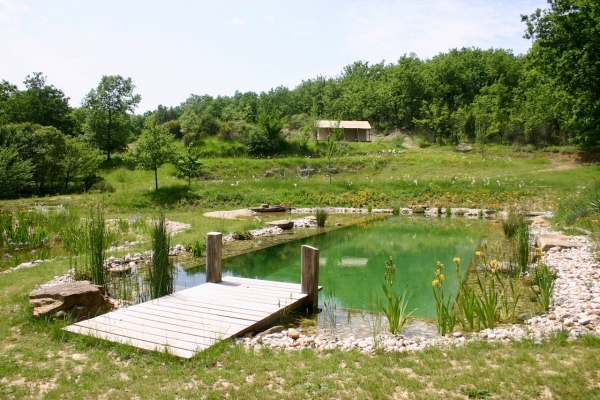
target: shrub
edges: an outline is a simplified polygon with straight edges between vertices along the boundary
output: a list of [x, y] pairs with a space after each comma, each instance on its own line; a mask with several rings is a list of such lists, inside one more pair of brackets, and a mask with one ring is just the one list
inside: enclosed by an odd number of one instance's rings
[[99, 182], [92, 184], [89, 190], [90, 193], [113, 193], [115, 192], [115, 188], [109, 183], [104, 180], [99, 181]]

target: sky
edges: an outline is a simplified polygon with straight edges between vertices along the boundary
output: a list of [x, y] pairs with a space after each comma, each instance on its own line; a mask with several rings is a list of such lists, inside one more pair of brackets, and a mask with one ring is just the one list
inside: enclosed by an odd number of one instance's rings
[[532, 44], [523, 37], [525, 26], [521, 21], [521, 14], [531, 14], [538, 8], [547, 8], [547, 0], [351, 0], [341, 1], [319, 0], [264, 0], [172, 0], [168, 1], [138, 0], [0, 0], [0, 77], [24, 90], [23, 79], [34, 72], [43, 72], [48, 83], [60, 89], [70, 98], [70, 105], [77, 107], [88, 92], [97, 86], [103, 74], [131, 77], [142, 100], [136, 113], [154, 110], [158, 105], [177, 106], [192, 94], [217, 96], [249, 91], [260, 92], [282, 85], [292, 89], [302, 82], [319, 76], [336, 77], [346, 65], [357, 61], [394, 63], [404, 54], [414, 53], [424, 60], [453, 48], [469, 47], [513, 49], [514, 54], [525, 54]]

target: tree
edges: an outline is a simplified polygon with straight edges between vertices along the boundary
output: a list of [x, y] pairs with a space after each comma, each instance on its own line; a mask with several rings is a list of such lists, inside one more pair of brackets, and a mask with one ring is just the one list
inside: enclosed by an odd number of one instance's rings
[[112, 154], [126, 149], [131, 129], [131, 123], [128, 113], [132, 113], [141, 100], [141, 95], [133, 93], [135, 86], [130, 78], [125, 78], [117, 76], [103, 76], [97, 88], [90, 91], [83, 100], [83, 106], [90, 110], [87, 122], [87, 132], [90, 142], [104, 153], [109, 161]]
[[71, 109], [68, 103], [69, 99], [63, 92], [52, 85], [47, 85], [45, 76], [39, 71], [25, 77], [24, 83], [26, 88], [24, 91], [19, 91], [16, 86], [4, 81], [0, 85], [0, 123], [25, 123], [27, 122], [44, 126], [52, 126], [60, 130], [64, 133], [70, 133], [72, 126], [72, 122], [70, 116]]
[[571, 109], [571, 113], [574, 117], [579, 131], [579, 142], [585, 146], [600, 145], [600, 3], [596, 0], [548, 0], [550, 8], [543, 11], [539, 9], [531, 16], [521, 16], [527, 27], [525, 37], [534, 41], [531, 52], [535, 62], [535, 66], [551, 77], [559, 88], [563, 89], [576, 100]]
[[270, 107], [260, 106], [259, 109], [257, 119], [257, 123], [264, 133], [267, 144], [271, 149], [273, 151], [277, 151], [281, 146], [282, 139], [281, 134], [285, 121], [285, 120], [275, 108]]
[[152, 115], [146, 118], [145, 127], [133, 151], [133, 157], [137, 165], [142, 169], [154, 171], [155, 179], [155, 187], [158, 191], [158, 182], [157, 171], [162, 165], [172, 160], [173, 152], [173, 139], [168, 130], [164, 125], [160, 125], [156, 123], [156, 117]]
[[19, 152], [15, 144], [7, 147], [3, 146], [0, 147], [0, 198], [4, 199], [15, 196], [16, 193], [20, 191], [27, 190], [31, 183], [31, 179], [32, 177], [30, 160], [22, 160], [19, 155]]
[[191, 183], [191, 179], [199, 177], [202, 175], [202, 170], [203, 166], [200, 160], [200, 152], [191, 145], [188, 145], [185, 152], [178, 155], [176, 159], [174, 164], [177, 171], [177, 176], [180, 178], [186, 178], [189, 186]]
[[100, 161], [99, 159], [100, 153], [95, 149], [90, 147], [85, 143], [79, 140], [68, 137], [66, 137], [64, 156], [60, 158], [60, 163], [65, 192], [68, 190], [69, 183], [78, 179], [83, 180], [95, 174], [99, 166]]

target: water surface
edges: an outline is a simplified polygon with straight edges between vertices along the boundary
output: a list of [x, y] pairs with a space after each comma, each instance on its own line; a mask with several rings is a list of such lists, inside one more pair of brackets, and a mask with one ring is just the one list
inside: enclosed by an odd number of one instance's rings
[[[486, 227], [486, 222], [478, 220], [436, 218], [414, 218], [399, 216], [364, 224], [347, 227], [292, 242], [282, 244], [223, 260], [223, 275], [299, 283], [301, 278], [300, 251], [302, 243], [320, 248], [320, 267], [319, 284], [324, 287], [319, 296], [319, 304], [334, 302], [338, 307], [365, 310], [373, 309], [377, 297], [383, 297], [382, 285], [384, 277], [385, 261], [392, 255], [397, 268], [394, 287], [400, 294], [407, 283], [412, 294], [408, 309], [416, 309], [413, 315], [424, 317], [436, 317], [431, 283], [435, 279], [436, 263], [440, 260], [445, 266], [444, 270], [445, 278], [444, 286], [447, 294], [456, 294], [459, 284], [453, 259], [458, 256], [461, 260], [461, 276], [465, 275]], [[176, 278], [176, 285], [179, 289], [198, 285], [205, 282], [205, 266], [184, 270], [180, 268]]]

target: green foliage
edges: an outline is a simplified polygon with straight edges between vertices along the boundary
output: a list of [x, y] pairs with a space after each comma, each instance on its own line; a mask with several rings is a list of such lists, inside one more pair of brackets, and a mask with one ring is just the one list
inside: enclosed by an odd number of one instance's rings
[[89, 110], [86, 126], [86, 136], [90, 143], [104, 153], [109, 161], [112, 153], [125, 151], [132, 128], [128, 113], [133, 111], [141, 100], [141, 95], [133, 93], [135, 86], [130, 78], [125, 78], [117, 76], [103, 76], [97, 88], [90, 91], [83, 100], [83, 106]]
[[[454, 305], [454, 301], [450, 295], [447, 299], [443, 289], [443, 284], [445, 280], [445, 276], [443, 273], [444, 264], [438, 261], [437, 263], [436, 278], [432, 283], [433, 291], [436, 303], [437, 324], [438, 332], [441, 336], [443, 336], [448, 333], [452, 333], [457, 319]], [[458, 270], [459, 259], [455, 259]]]
[[89, 250], [86, 256], [86, 265], [84, 271], [78, 272], [76, 269], [76, 279], [87, 278], [93, 283], [97, 285], [106, 286], [109, 278], [108, 271], [105, 267], [104, 263], [105, 257], [105, 251], [108, 246], [107, 234], [104, 216], [104, 211], [101, 205], [96, 208], [90, 209], [87, 225], [87, 242]]
[[597, 100], [600, 96], [600, 83], [596, 78], [600, 73], [600, 4], [593, 0], [554, 0], [549, 3], [550, 7], [543, 11], [539, 9], [529, 16], [522, 17], [527, 26], [526, 37], [534, 41], [531, 53], [535, 66], [549, 76], [554, 84], [565, 91], [573, 97], [573, 101], [567, 112], [576, 120], [579, 142], [585, 146], [594, 146], [600, 144], [600, 104]]
[[174, 288], [173, 273], [174, 275], [174, 266], [172, 262], [169, 258], [170, 236], [166, 228], [165, 218], [164, 214], [160, 214], [158, 218], [154, 223], [151, 231], [152, 241], [152, 261], [149, 266], [147, 273], [147, 278], [150, 290], [151, 299], [155, 299], [172, 293]]
[[175, 158], [174, 165], [177, 171], [177, 177], [187, 179], [189, 186], [191, 183], [191, 179], [200, 177], [202, 174], [202, 170], [203, 166], [200, 160], [200, 155], [199, 151], [191, 146], [186, 146], [185, 153], [181, 153]]
[[385, 297], [384, 303], [380, 304], [380, 309], [386, 316], [388, 320], [390, 333], [395, 334], [400, 334], [408, 318], [412, 312], [407, 314], [406, 311], [411, 294], [409, 293], [407, 297], [408, 285], [407, 283], [401, 296], [394, 292], [393, 286], [395, 278], [395, 274], [396, 266], [393, 262], [392, 256], [388, 259], [385, 264], [384, 282], [382, 285]]
[[527, 224], [524, 215], [520, 214], [516, 212], [511, 208], [509, 211], [506, 219], [502, 220], [502, 225], [504, 233], [506, 237], [510, 238], [514, 237], [516, 233], [520, 230], [523, 232], [528, 231]]
[[538, 263], [530, 273], [531, 281], [531, 287], [535, 298], [543, 311], [548, 311], [552, 298], [555, 281], [557, 278], [557, 272], [548, 267], [546, 264]]
[[329, 214], [328, 214], [327, 210], [322, 208], [318, 208], [316, 211], [316, 215], [317, 225], [319, 227], [324, 227]]
[[22, 160], [19, 156], [19, 152], [15, 144], [8, 147], [0, 147], [0, 198], [4, 199], [13, 197], [20, 192], [26, 192], [32, 183], [31, 163], [30, 160]]
[[132, 156], [138, 166], [143, 169], [154, 171], [155, 179], [155, 189], [158, 189], [158, 174], [157, 170], [164, 164], [171, 161], [173, 157], [173, 139], [165, 126], [157, 124], [154, 116], [150, 116], [146, 119], [145, 128], [136, 144], [137, 144], [133, 151]]

